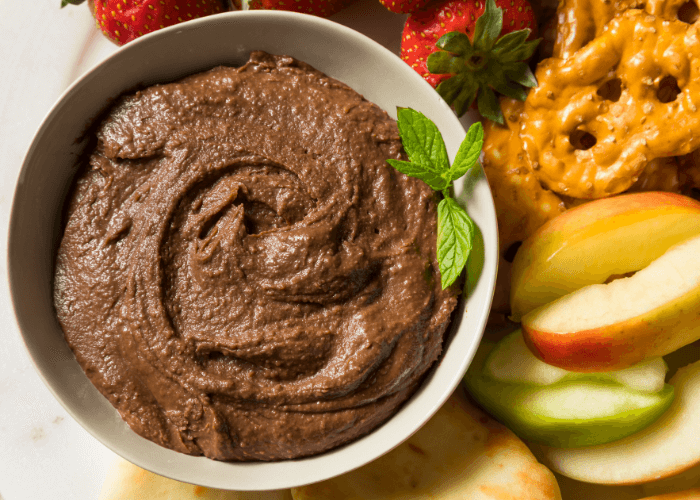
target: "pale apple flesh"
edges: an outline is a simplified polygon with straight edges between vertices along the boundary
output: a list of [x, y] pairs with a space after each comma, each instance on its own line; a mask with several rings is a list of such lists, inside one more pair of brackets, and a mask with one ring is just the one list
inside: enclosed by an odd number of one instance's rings
[[523, 243], [516, 255], [512, 268], [511, 293], [511, 318], [518, 322], [527, 312], [587, 285], [605, 282], [610, 276], [627, 274], [646, 267], [672, 246], [700, 232], [700, 202], [681, 195], [659, 192], [647, 192], [623, 195], [594, 201], [567, 211], [547, 223]]
[[[674, 399], [673, 388], [665, 383], [661, 390], [653, 393], [632, 390], [619, 383], [590, 376], [572, 380], [561, 379], [548, 385], [537, 385], [531, 382], [523, 383], [506, 382], [492, 378], [485, 366], [494, 347], [491, 343], [483, 341], [465, 377], [465, 382], [470, 393], [481, 406], [524, 439], [560, 447], [588, 446], [613, 441], [635, 433], [650, 425], [664, 413]], [[531, 370], [526, 367], [527, 374], [551, 380], [544, 370]]]
[[653, 357], [666, 355], [700, 338], [700, 235], [674, 246], [648, 266], [629, 278], [619, 279], [607, 284], [587, 286], [530, 312], [521, 319], [526, 342], [533, 352], [546, 363], [572, 371], [593, 372], [617, 370], [631, 366]]
[[664, 389], [668, 366], [662, 357], [652, 358], [644, 362], [622, 370], [594, 373], [590, 374], [570, 371], [547, 364], [535, 356], [527, 346], [523, 337], [522, 330], [518, 329], [505, 337], [495, 346], [486, 359], [484, 367], [484, 374], [500, 382], [526, 384], [541, 386], [552, 385], [562, 381], [585, 380], [616, 382], [632, 390], [650, 393], [658, 392]]
[[555, 448], [533, 445], [539, 458], [554, 471], [577, 480], [602, 484], [639, 484], [675, 475], [700, 463], [700, 360], [677, 371], [670, 381], [675, 389], [675, 398], [668, 410], [655, 422], [644, 430], [618, 441], [586, 448]]

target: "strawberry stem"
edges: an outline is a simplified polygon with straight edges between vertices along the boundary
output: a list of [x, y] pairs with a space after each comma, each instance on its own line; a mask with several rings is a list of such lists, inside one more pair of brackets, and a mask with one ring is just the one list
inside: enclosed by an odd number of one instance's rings
[[501, 37], [503, 21], [503, 10], [495, 5], [495, 0], [486, 0], [483, 14], [477, 19], [472, 40], [464, 33], [453, 31], [442, 36], [437, 43], [438, 50], [430, 55], [427, 60], [428, 72], [435, 74], [448, 74], [453, 75], [439, 84], [436, 90], [455, 110], [459, 117], [463, 115], [476, 99], [478, 109], [482, 116], [502, 124], [504, 120], [496, 92], [523, 101], [527, 95], [527, 89], [537, 85], [536, 80], [525, 60], [531, 57], [540, 40], [526, 41], [531, 31], [527, 29], [511, 32]]

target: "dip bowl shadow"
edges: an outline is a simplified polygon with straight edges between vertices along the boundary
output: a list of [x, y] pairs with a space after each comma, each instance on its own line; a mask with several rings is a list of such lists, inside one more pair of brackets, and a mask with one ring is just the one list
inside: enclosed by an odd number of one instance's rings
[[467, 193], [462, 182], [456, 185], [456, 194], [480, 229], [479, 246], [476, 250], [467, 292], [462, 295], [441, 356], [418, 390], [389, 421], [366, 436], [337, 449], [309, 458], [275, 462], [227, 463], [186, 455], [161, 447], [135, 434], [121, 419], [115, 409], [90, 383], [65, 341], [52, 303], [55, 254], [61, 233], [61, 220], [64, 201], [88, 145], [85, 132], [119, 94], [148, 85], [167, 82], [222, 64], [238, 66], [247, 60], [251, 50], [290, 55], [305, 62], [345, 83], [395, 117], [397, 106], [415, 108], [430, 117], [442, 132], [450, 157], [454, 157], [465, 132], [462, 125], [442, 99], [420, 76], [394, 54], [372, 40], [344, 26], [316, 17], [279, 11], [245, 11], [216, 15], [162, 30], [132, 42], [76, 81], [61, 97], [43, 121], [27, 153], [16, 187], [11, 216], [8, 255], [9, 283], [16, 319], [28, 352], [40, 376], [56, 398], [83, 427], [111, 450], [141, 467], [172, 479], [210, 487], [235, 490], [266, 490], [286, 488], [324, 480], [361, 466], [398, 446], [431, 417], [459, 383], [475, 353], [486, 322], [494, 290], [497, 261], [497, 236], [495, 210], [487, 182], [481, 170], [470, 181]]

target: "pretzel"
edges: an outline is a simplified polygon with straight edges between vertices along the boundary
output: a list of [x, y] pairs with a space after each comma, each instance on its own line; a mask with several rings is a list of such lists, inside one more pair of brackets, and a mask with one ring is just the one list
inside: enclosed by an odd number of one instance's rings
[[536, 72], [539, 85], [529, 93], [524, 108], [520, 134], [530, 167], [540, 181], [551, 190], [571, 197], [589, 199], [604, 197], [624, 191], [637, 181], [648, 162], [656, 158], [690, 153], [700, 145], [700, 24], [689, 25], [680, 21], [667, 21], [639, 10], [628, 10], [613, 19], [601, 35], [566, 60], [551, 58], [541, 62]]
[[501, 98], [501, 108], [505, 119], [505, 127], [487, 119], [484, 126], [483, 168], [489, 182], [493, 196], [497, 215], [500, 248], [499, 261], [499, 269], [493, 306], [494, 312], [505, 314], [509, 313], [510, 265], [519, 244], [537, 230], [540, 226], [566, 209], [563, 202], [557, 195], [542, 187], [527, 165], [518, 132], [523, 103], [514, 99]]
[[567, 59], [576, 52], [602, 33], [605, 26], [617, 15], [629, 9], [644, 6], [644, 0], [562, 0], [557, 11], [555, 22], [552, 56], [556, 58]]
[[695, 23], [700, 17], [700, 10], [698, 6], [698, 0], [562, 0], [557, 10], [557, 14], [552, 18], [543, 35], [545, 39], [544, 46], [552, 46], [545, 55], [565, 59], [584, 46], [602, 33], [605, 25], [617, 15], [629, 9], [642, 9], [651, 14], [669, 20], [679, 20], [689, 24]]
[[690, 24], [697, 22], [700, 16], [700, 11], [696, 0], [646, 0], [646, 5], [645, 10], [654, 15], [662, 17], [669, 20], [678, 20]]

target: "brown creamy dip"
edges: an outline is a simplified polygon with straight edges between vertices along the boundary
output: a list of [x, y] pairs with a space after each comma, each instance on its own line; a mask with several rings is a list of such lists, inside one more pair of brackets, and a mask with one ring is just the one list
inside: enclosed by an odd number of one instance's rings
[[221, 67], [166, 85], [157, 85], [121, 98], [97, 129], [97, 144], [67, 203], [67, 221], [58, 252], [55, 279], [55, 307], [66, 338], [87, 375], [136, 433], [161, 445], [188, 454], [223, 460], [277, 460], [317, 454], [362, 436], [388, 419], [415, 390], [424, 374], [439, 355], [456, 300], [455, 289], [441, 290], [436, 255], [436, 195], [422, 182], [399, 174], [385, 163], [386, 158], [405, 159], [395, 121], [349, 87], [292, 58], [255, 52], [241, 68]]

